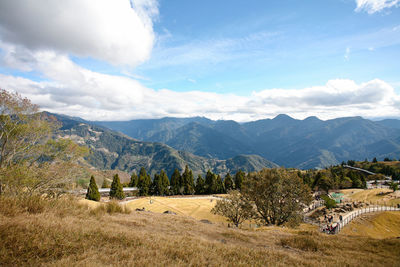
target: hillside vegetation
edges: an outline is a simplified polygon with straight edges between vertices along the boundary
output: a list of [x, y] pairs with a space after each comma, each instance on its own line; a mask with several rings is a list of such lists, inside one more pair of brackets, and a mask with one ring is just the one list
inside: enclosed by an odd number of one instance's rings
[[184, 170], [186, 165], [190, 167], [195, 175], [200, 174], [204, 174], [209, 170], [219, 174], [234, 173], [240, 169], [247, 172], [260, 170], [267, 167], [277, 167], [277, 165], [257, 155], [236, 155], [232, 158], [224, 160], [219, 160], [197, 156], [185, 151], [178, 151], [164, 144], [160, 143], [138, 141], [116, 132], [109, 130], [105, 128], [86, 123], [78, 119], [59, 115], [55, 115], [57, 119], [62, 123], [62, 127], [57, 133], [58, 137], [69, 138], [79, 144], [83, 144], [91, 148], [91, 153], [87, 158], [87, 162], [96, 168], [103, 169], [117, 169], [122, 171], [139, 173], [140, 167], [145, 167], [148, 172], [152, 176], [161, 170], [164, 169], [169, 177], [176, 167], [179, 170]]
[[285, 115], [279, 115], [272, 119], [264, 119], [240, 124], [234, 121], [228, 121], [220, 120], [216, 121], [198, 117], [181, 119], [173, 118], [111, 122], [92, 122], [113, 129], [119, 131], [131, 137], [144, 141], [161, 142], [179, 150], [185, 150], [204, 157], [223, 159], [234, 157], [239, 153], [248, 154], [256, 154], [274, 162], [281, 166], [305, 169], [320, 167], [325, 167], [338, 164], [349, 159], [362, 160], [375, 157], [382, 160], [386, 157], [392, 158], [400, 156], [400, 134], [399, 121], [395, 120], [376, 122], [358, 117], [339, 118], [324, 121], [314, 117], [310, 117], [303, 120], [297, 120]]
[[41, 203], [43, 202], [17, 203], [12, 199], [0, 198], [0, 261], [3, 266], [107, 266], [111, 265], [162, 266], [190, 265], [195, 266], [263, 266], [268, 265], [281, 266], [396, 266], [400, 261], [399, 251], [400, 247], [400, 239], [389, 239], [379, 240], [370, 238], [341, 235], [335, 236], [321, 234], [314, 230], [287, 230], [275, 227], [257, 231], [252, 230], [230, 229], [218, 224], [205, 224], [189, 217], [146, 212], [116, 213], [109, 214], [105, 211], [91, 211], [71, 200]]

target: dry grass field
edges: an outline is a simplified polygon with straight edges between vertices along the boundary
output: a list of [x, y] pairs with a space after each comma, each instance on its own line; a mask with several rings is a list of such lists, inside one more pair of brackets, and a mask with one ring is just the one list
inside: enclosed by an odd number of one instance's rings
[[[198, 220], [206, 219], [212, 222], [226, 222], [225, 218], [221, 216], [215, 215], [210, 212], [215, 205], [217, 200], [212, 197], [205, 197], [202, 196], [198, 197], [179, 197], [175, 198], [163, 197], [145, 197], [122, 203], [128, 209], [132, 211], [138, 208], [140, 209], [145, 208], [145, 210], [155, 213], [162, 213], [166, 211], [171, 211], [181, 216], [188, 216]], [[105, 205], [107, 203], [91, 201], [84, 199], [80, 199], [79, 203], [86, 205], [93, 209], [101, 205]]]
[[174, 212], [179, 215], [184, 216], [189, 216], [194, 218], [198, 220], [205, 219], [209, 220], [213, 222], [223, 222], [227, 221], [221, 216], [213, 215], [210, 211], [215, 205], [217, 200], [214, 198], [203, 198], [205, 197], [193, 198], [187, 197], [181, 198], [153, 197], [145, 197], [147, 198], [142, 198], [128, 202], [126, 206], [132, 210], [139, 208], [145, 208], [146, 210], [158, 213], [162, 213], [167, 210]]
[[358, 266], [400, 266], [400, 239], [393, 238], [380, 240], [366, 237], [341, 234], [337, 236], [326, 235], [319, 233], [311, 227], [307, 230], [301, 229], [288, 231], [277, 227], [254, 230], [232, 229], [220, 224], [205, 224], [191, 217], [147, 212], [124, 212], [116, 208], [115, 203], [107, 204], [111, 207], [94, 209], [70, 199], [52, 202], [33, 200], [18, 201], [13, 199], [0, 198], [0, 261], [2, 266], [177, 266]]
[[373, 203], [377, 203], [381, 205], [396, 205], [400, 203], [400, 191], [393, 192], [391, 189], [381, 189], [348, 189], [340, 190], [344, 195], [348, 199], [355, 201], [368, 202]]

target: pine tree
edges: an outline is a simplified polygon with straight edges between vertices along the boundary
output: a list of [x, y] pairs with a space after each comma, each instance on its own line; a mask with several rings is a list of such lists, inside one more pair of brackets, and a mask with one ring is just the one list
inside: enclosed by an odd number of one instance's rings
[[200, 195], [205, 194], [205, 182], [201, 175], [199, 174], [197, 179], [196, 181], [196, 185], [195, 190], [196, 194]]
[[87, 190], [86, 199], [97, 201], [101, 200], [100, 199], [100, 193], [99, 193], [97, 185], [93, 176], [91, 176], [90, 182], [89, 186]]
[[125, 198], [124, 191], [123, 193], [123, 188], [119, 178], [118, 174], [115, 174], [113, 178], [113, 183], [112, 181], [110, 192], [110, 198], [113, 198], [121, 200]]
[[160, 179], [162, 187], [162, 191], [159, 193], [162, 195], [168, 195], [169, 193], [169, 189], [170, 183], [167, 175], [164, 170], [161, 170], [160, 175]]
[[225, 177], [224, 182], [226, 192], [227, 192], [233, 189], [233, 181], [231, 176], [229, 172], [228, 172]]
[[160, 195], [160, 191], [162, 190], [161, 187], [162, 187], [160, 177], [157, 173], [154, 176], [153, 181], [151, 187], [151, 193], [155, 195]]
[[188, 165], [186, 165], [184, 173], [182, 175], [182, 180], [183, 184], [181, 186], [183, 185], [184, 189], [184, 194], [193, 194], [194, 190], [194, 181], [193, 174], [191, 170], [189, 170]]
[[105, 178], [104, 177], [102, 187], [100, 188], [110, 188], [110, 185], [107, 179]]
[[224, 183], [223, 185], [222, 179], [220, 175], [217, 175], [216, 180], [216, 193], [220, 194], [225, 192]]
[[378, 162], [376, 157], [374, 157], [372, 162], [375, 163], [377, 163]]
[[150, 191], [150, 188], [152, 183], [151, 179], [149, 175], [147, 175], [146, 170], [142, 167], [139, 174], [138, 183], [139, 194], [143, 196], [148, 195]]
[[215, 174], [214, 174], [209, 170], [208, 169], [206, 176], [205, 182], [205, 186], [206, 190], [205, 190], [207, 194], [212, 194], [216, 193], [216, 178]]
[[132, 172], [131, 178], [129, 183], [129, 187], [137, 187], [138, 183], [138, 177], [135, 172], [133, 174]]
[[172, 194], [179, 194], [181, 186], [180, 181], [181, 183], [181, 176], [178, 170], [179, 169], [175, 169], [171, 177], [171, 188]]
[[242, 170], [238, 170], [240, 171], [236, 172], [235, 177], [235, 189], [240, 190], [241, 190], [243, 182], [245, 178], [245, 174]]

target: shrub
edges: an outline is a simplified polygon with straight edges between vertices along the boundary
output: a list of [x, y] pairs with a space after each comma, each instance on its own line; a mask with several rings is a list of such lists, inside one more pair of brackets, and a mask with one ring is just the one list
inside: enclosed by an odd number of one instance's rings
[[324, 195], [320, 197], [324, 200], [324, 201], [326, 208], [330, 209], [336, 207], [336, 201], [328, 196], [326, 195]]

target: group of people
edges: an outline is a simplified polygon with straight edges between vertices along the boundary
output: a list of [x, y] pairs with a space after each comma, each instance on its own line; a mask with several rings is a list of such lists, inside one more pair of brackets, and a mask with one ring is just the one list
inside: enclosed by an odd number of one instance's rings
[[324, 233], [331, 234], [335, 234], [336, 232], [336, 230], [338, 226], [337, 222], [335, 226], [332, 225], [334, 224], [329, 224], [325, 226], [327, 227], [323, 228], [322, 232], [323, 231]]
[[[326, 223], [326, 226], [321, 230], [324, 232], [330, 234], [335, 234], [339, 225], [337, 222], [334, 227], [333, 216], [331, 215], [325, 215], [324, 218], [324, 223]], [[343, 218], [341, 214], [339, 217], [340, 222], [342, 222]]]

